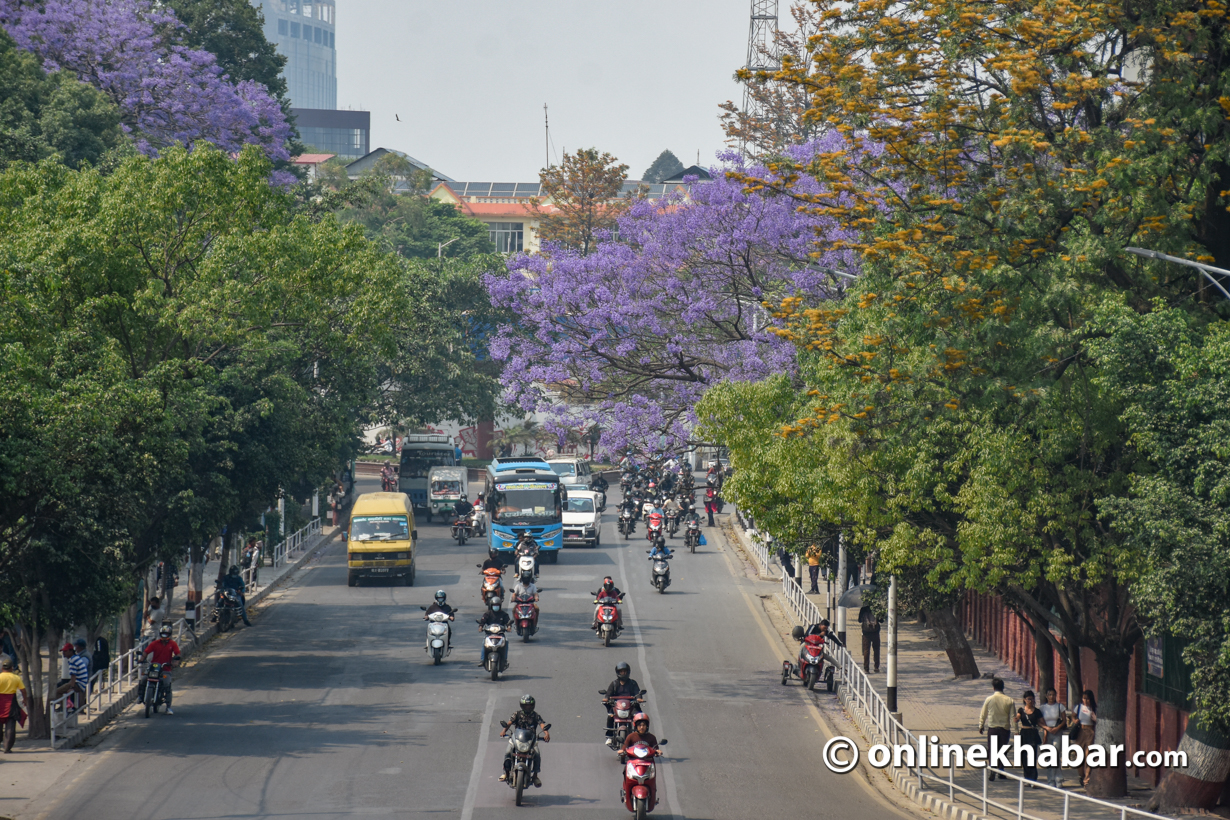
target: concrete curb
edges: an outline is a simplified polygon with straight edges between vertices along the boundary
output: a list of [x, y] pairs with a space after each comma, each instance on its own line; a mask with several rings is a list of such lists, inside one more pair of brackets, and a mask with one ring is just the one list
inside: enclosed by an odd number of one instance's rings
[[719, 525], [718, 529], [729, 532], [733, 535], [736, 546], [746, 555], [748, 560], [757, 570], [757, 577], [762, 580], [780, 582], [781, 574], [775, 574], [772, 565], [766, 567], [761, 565], [755, 551], [751, 546], [745, 531], [739, 526], [737, 518], [732, 514], [730, 519], [724, 523], [728, 526]]
[[[64, 735], [57, 740], [56, 749], [65, 749], [77, 746], [98, 732], [135, 701], [138, 687], [135, 686], [122, 695], [102, 712], [70, 733]], [[260, 602], [305, 562], [334, 540], [340, 529], [331, 534], [318, 536], [318, 541], [287, 566], [286, 570], [275, 580], [252, 595], [247, 603], [249, 607]], [[217, 632], [217, 624], [210, 624], [206, 629], [198, 633], [192, 646], [181, 650], [181, 657], [186, 660], [195, 655]]]
[[896, 770], [893, 776], [893, 783], [900, 792], [924, 809], [949, 820], [985, 820], [986, 816], [979, 813], [956, 805], [931, 792], [919, 788], [917, 781], [907, 770]]

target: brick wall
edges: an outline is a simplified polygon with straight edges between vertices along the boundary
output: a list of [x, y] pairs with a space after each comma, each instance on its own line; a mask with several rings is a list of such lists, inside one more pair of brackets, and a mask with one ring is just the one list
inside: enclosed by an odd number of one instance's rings
[[[1035, 638], [1032, 628], [1006, 606], [998, 596], [968, 593], [961, 605], [959, 616], [968, 637], [996, 655], [1036, 689], [1040, 688], [1035, 652]], [[1142, 674], [1143, 648], [1139, 645], [1133, 656], [1129, 691], [1126, 744], [1129, 751], [1175, 750], [1187, 725], [1188, 712], [1139, 692], [1137, 686]], [[1092, 652], [1084, 648], [1081, 658], [1083, 688], [1097, 691], [1097, 666]], [[1057, 652], [1052, 649], [1055, 685], [1062, 701], [1067, 699], [1067, 671]], [[1139, 768], [1129, 773], [1157, 784], [1161, 774], [1160, 768]]]

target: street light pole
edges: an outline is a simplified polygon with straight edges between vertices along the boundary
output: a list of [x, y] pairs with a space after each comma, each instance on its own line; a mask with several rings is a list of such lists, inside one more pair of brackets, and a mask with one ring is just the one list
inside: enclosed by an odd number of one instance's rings
[[1230, 277], [1230, 270], [1223, 269], [1158, 252], [1152, 250], [1134, 247], [1125, 247], [1125, 251], [1141, 257], [1170, 262], [1199, 270], [1205, 278], [1219, 290], [1226, 298], [1230, 300], [1230, 292], [1215, 278], [1211, 274], [1215, 273], [1221, 276]]
[[847, 554], [843, 534], [839, 533], [838, 538], [839, 553], [838, 557], [837, 602], [836, 619], [837, 623], [836, 628], [839, 644], [846, 646], [846, 608], [840, 605], [840, 598], [846, 590], [847, 574]]
[[438, 258], [442, 258], [442, 251], [444, 247], [446, 247], [462, 237], [456, 237], [446, 242], [438, 244]]
[[898, 714], [897, 663], [898, 642], [897, 637], [897, 582], [896, 575], [891, 575], [888, 596], [888, 641], [887, 664], [887, 684], [886, 699], [889, 713]]

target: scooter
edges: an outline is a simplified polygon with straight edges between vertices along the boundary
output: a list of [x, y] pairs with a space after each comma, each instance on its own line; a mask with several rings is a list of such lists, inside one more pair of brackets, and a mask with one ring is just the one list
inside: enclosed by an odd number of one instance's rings
[[[489, 568], [483, 571], [483, 580], [480, 592], [484, 606], [488, 605], [489, 599], [493, 597], [504, 597], [504, 588], [502, 582], [502, 569]], [[481, 563], [477, 567], [481, 568]]]
[[[431, 653], [434, 665], [439, 665], [445, 656], [451, 653], [451, 628], [449, 624], [458, 611], [454, 610], [452, 616], [440, 611], [432, 612], [424, 617], [428, 622], [425, 650]], [[425, 611], [427, 607], [419, 607]]]
[[530, 637], [538, 632], [538, 614], [533, 597], [523, 597], [513, 596], [513, 617], [516, 628], [517, 635], [522, 638], [523, 642], [528, 642]]
[[451, 534], [452, 538], [456, 540], [459, 546], [465, 545], [467, 539], [473, 537], [473, 532], [469, 517], [463, 518], [459, 517], [454, 519], [452, 523]]
[[527, 554], [522, 554], [517, 557], [518, 579], [523, 583], [528, 584], [533, 582], [537, 573], [536, 570], [536, 561], [534, 556]]
[[[596, 626], [594, 630], [605, 646], [609, 647], [612, 640], [619, 637], [622, 631], [621, 620], [619, 615], [618, 604], [622, 602], [624, 595], [622, 594], [617, 598], [604, 595], [596, 598], [594, 602], [597, 607], [595, 615]], [[599, 596], [601, 592], [594, 592], [594, 596]]]
[[[632, 729], [632, 717], [637, 711], [641, 711], [640, 705], [648, 691], [642, 690], [636, 698], [625, 696], [615, 697], [613, 704], [609, 698], [604, 697], [603, 703], [611, 708], [611, 713], [613, 720], [613, 725], [606, 742], [617, 754], [622, 752], [624, 741]], [[608, 690], [603, 689], [598, 692], [606, 697]]]
[[824, 651], [825, 639], [818, 635], [805, 636], [803, 626], [796, 625], [792, 632], [792, 637], [801, 644], [796, 665], [788, 661], [783, 661], [781, 680], [781, 685], [785, 686], [790, 678], [795, 678], [801, 681], [808, 690], [813, 690], [817, 682], [823, 678], [828, 693], [834, 691], [834, 667], [831, 662], [826, 662]]
[[659, 539], [663, 537], [663, 516], [659, 513], [655, 513], [647, 516], [647, 540], [651, 543], [656, 543]]
[[[642, 820], [657, 806], [656, 787], [656, 767], [653, 760], [663, 755], [660, 751], [651, 747], [647, 744], [638, 742], [632, 745], [627, 751], [627, 761], [624, 767], [624, 781], [621, 790], [621, 799], [628, 810], [634, 814], [636, 820]], [[668, 741], [662, 738], [658, 746], [666, 745]]]
[[[549, 742], [539, 736], [536, 729], [526, 729], [518, 728], [513, 730], [511, 742], [513, 757], [512, 766], [507, 779], [508, 785], [515, 790], [515, 804], [521, 807], [524, 788], [529, 784], [533, 775], [532, 767], [538, 741]], [[500, 725], [505, 729], [509, 728], [509, 724], [501, 720]], [[549, 731], [551, 724], [546, 724], [543, 731]]]
[[481, 627], [485, 633], [484, 646], [486, 653], [484, 667], [490, 674], [492, 681], [498, 681], [499, 675], [508, 668], [508, 663], [503, 657], [507, 649], [506, 627], [500, 624], [490, 624], [482, 627], [479, 621]]
[[171, 663], [160, 664], [155, 661], [150, 663], [147, 671], [143, 698], [144, 708], [144, 717], [149, 718], [151, 712], [157, 712], [159, 705], [166, 705], [166, 695], [165, 680], [170, 677]]
[[486, 535], [486, 527], [484, 511], [481, 503], [476, 503], [472, 512], [471, 511], [469, 522], [471, 531], [481, 537]]
[[658, 589], [659, 593], [664, 593], [666, 589], [671, 583], [669, 563], [670, 556], [661, 548], [665, 545], [660, 541], [653, 550], [648, 551], [652, 563], [651, 578], [651, 584]]

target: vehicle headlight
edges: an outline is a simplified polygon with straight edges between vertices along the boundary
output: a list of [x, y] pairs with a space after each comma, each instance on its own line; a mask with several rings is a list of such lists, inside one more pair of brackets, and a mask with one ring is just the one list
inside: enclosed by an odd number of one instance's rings
[[514, 744], [517, 751], [523, 753], [528, 753], [530, 750], [532, 745], [530, 742], [520, 741], [515, 741]]
[[620, 710], [616, 709], [616, 715], [620, 718], [628, 718], [630, 714], [630, 710]]

